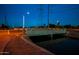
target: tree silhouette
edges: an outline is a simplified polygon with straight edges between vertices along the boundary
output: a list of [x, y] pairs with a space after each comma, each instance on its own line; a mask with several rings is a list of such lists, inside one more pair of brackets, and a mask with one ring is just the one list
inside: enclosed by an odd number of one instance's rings
[[69, 24], [70, 25], [66, 25], [63, 27], [67, 28], [69, 28], [73, 27]]
[[9, 29], [9, 26], [8, 26], [4, 24], [3, 23], [0, 27], [0, 29]]

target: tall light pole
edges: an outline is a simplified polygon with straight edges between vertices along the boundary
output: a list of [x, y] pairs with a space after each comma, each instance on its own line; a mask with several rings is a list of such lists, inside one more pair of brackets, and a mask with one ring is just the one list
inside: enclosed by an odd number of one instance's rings
[[[23, 28], [25, 28], [25, 15], [23, 15]], [[26, 12], [26, 15], [29, 15], [30, 13], [31, 12]]]
[[25, 28], [25, 16], [23, 14], [23, 28]]
[[[22, 26], [24, 34], [25, 32], [25, 15], [23, 15], [23, 25]], [[30, 13], [31, 12], [26, 12], [26, 15], [29, 15]]]

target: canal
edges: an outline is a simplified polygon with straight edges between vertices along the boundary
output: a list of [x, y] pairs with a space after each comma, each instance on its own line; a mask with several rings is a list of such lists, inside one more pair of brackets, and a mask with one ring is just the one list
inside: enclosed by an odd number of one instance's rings
[[37, 36], [31, 37], [29, 38], [36, 44], [48, 50], [57, 55], [79, 55], [79, 39], [71, 38], [65, 37], [64, 34], [57, 34], [53, 35], [53, 36], [52, 40], [50, 35], [46, 36], [39, 36], [35, 37]]

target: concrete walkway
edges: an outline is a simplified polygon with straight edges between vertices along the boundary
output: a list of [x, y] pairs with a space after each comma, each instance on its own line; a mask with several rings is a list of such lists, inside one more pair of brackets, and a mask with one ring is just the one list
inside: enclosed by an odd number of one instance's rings
[[47, 50], [40, 47], [33, 43], [34, 42], [29, 41], [29, 39], [26, 35], [27, 39], [25, 39], [22, 33], [23, 32], [19, 33], [14, 32], [10, 34], [11, 33], [7, 34], [5, 31], [5, 33], [1, 34], [3, 33], [0, 33], [0, 52], [1, 56], [3, 54], [18, 55], [47, 55], [54, 54], [52, 53]]

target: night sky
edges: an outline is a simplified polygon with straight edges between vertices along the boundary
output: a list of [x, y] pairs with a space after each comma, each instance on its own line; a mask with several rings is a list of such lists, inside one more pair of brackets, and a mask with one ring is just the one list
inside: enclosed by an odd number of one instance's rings
[[[21, 27], [22, 25], [22, 17], [24, 14], [25, 18], [25, 22], [26, 24], [25, 25], [26, 27], [31, 26], [38, 26], [46, 24], [47, 26], [48, 22], [48, 4], [41, 4], [43, 5], [37, 4], [1, 4], [0, 7], [0, 24], [4, 23], [10, 26], [15, 27]], [[60, 23], [60, 25], [70, 25], [68, 24], [75, 25], [73, 26], [79, 25], [79, 5], [77, 4], [50, 4], [49, 7], [49, 20], [51, 24], [57, 24], [57, 19]], [[28, 16], [27, 12], [31, 12], [30, 13]], [[5, 21], [5, 17], [6, 15], [6, 19]]]

